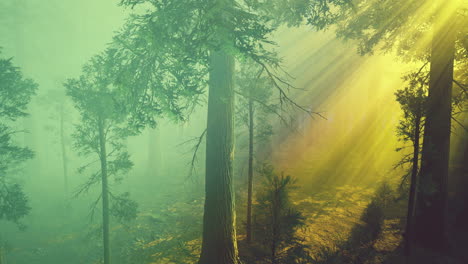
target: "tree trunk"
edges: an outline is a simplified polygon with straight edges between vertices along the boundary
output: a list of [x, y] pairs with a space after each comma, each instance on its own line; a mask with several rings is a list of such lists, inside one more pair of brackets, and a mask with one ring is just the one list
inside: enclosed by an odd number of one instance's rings
[[4, 253], [3, 246], [0, 245], [0, 264], [6, 264], [6, 261], [4, 261]]
[[67, 204], [68, 202], [69, 195], [68, 184], [68, 165], [66, 147], [65, 139], [64, 122], [64, 107], [63, 102], [60, 108], [60, 133], [61, 147], [62, 157], [63, 171], [64, 189], [66, 201]]
[[420, 146], [419, 147], [420, 141], [420, 128], [421, 116], [417, 116], [415, 124], [415, 130], [413, 146], [413, 156], [412, 167], [409, 196], [407, 214], [407, 219], [405, 237], [405, 255], [408, 256], [411, 254], [411, 244], [413, 240], [413, 220], [415, 207], [416, 195], [417, 181], [418, 169]]
[[203, 238], [201, 254], [198, 264], [239, 264], [238, 257], [235, 224], [234, 198], [232, 182], [233, 136], [233, 108], [234, 96], [233, 83], [234, 61], [233, 56], [223, 51], [212, 51], [210, 57], [210, 66], [208, 112], [206, 143], [206, 168], [205, 191], [205, 202], [203, 224]]
[[104, 122], [100, 117], [98, 127], [99, 125], [99, 135], [100, 151], [101, 171], [102, 183], [101, 181], [102, 189], [102, 205], [103, 227], [103, 248], [104, 264], [110, 264], [110, 254], [109, 231], [109, 196], [108, 185], [107, 164], [107, 160], [106, 141], [104, 131]]
[[272, 230], [271, 251], [271, 263], [273, 264], [277, 264], [277, 256], [276, 258], [277, 253], [277, 249], [279, 241], [280, 225], [281, 202], [281, 198], [279, 193], [280, 191], [280, 183], [275, 183], [275, 187], [273, 197], [272, 206], [271, 211], [272, 209]]
[[253, 100], [251, 94], [249, 97], [249, 147], [248, 170], [248, 186], [247, 209], [246, 233], [246, 239], [249, 244], [252, 240], [252, 208], [253, 186], [253, 166], [254, 144], [254, 117]]
[[[446, 247], [445, 223], [446, 213], [448, 172], [450, 141], [452, 84], [453, 78], [453, 68], [455, 48], [455, 32], [454, 17], [448, 20], [444, 24], [442, 15], [436, 19], [432, 44], [429, 90], [422, 154], [421, 172], [418, 190], [418, 197], [414, 223], [415, 229], [415, 241], [419, 246], [436, 251], [444, 251]], [[453, 7], [452, 3], [444, 3], [437, 8], [443, 14], [444, 8]]]

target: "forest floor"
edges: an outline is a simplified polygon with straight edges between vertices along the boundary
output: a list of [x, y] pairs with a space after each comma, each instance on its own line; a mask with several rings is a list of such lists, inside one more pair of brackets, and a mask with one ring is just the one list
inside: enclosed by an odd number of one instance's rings
[[468, 263], [466, 248], [468, 244], [468, 239], [465, 232], [453, 229], [450, 233], [455, 235], [451, 240], [449, 256], [415, 249], [414, 258], [408, 259], [403, 255], [403, 242], [404, 228], [406, 224], [406, 213], [407, 199], [401, 196], [397, 190], [392, 189], [389, 185], [384, 184], [377, 189], [348, 186], [343, 186], [312, 196], [305, 196], [299, 193], [295, 198], [296, 202], [306, 217], [306, 226], [301, 232], [305, 242], [310, 246], [312, 255], [317, 264], [439, 264], [464, 264]]
[[[351, 263], [374, 264], [388, 263], [388, 259], [397, 254], [402, 241], [402, 218], [404, 211], [401, 206], [401, 201], [395, 199], [395, 193], [389, 189], [381, 189], [377, 195], [374, 189], [370, 188], [351, 186], [341, 186], [319, 194], [303, 198], [296, 197], [297, 204], [306, 217], [306, 226], [301, 233], [304, 240], [310, 247], [313, 258], [319, 263]], [[369, 212], [369, 204], [379, 196], [378, 212]]]
[[[347, 186], [324, 188], [322, 192], [307, 193], [302, 190], [292, 194], [291, 199], [305, 217], [305, 226], [299, 231], [304, 243], [308, 245], [315, 264], [387, 264], [422, 263], [459, 264], [468, 263], [450, 258], [438, 258], [424, 252], [430, 259], [424, 262], [417, 261], [407, 262], [402, 253], [403, 229], [405, 225], [406, 199], [399, 197], [396, 191], [386, 186], [378, 188]], [[173, 194], [169, 197], [159, 198], [166, 203], [153, 203], [142, 206], [138, 219], [130, 225], [114, 224], [112, 231], [113, 235], [112, 239], [114, 264], [183, 264], [196, 263], [201, 243], [200, 235], [202, 226], [203, 202], [202, 195], [187, 196], [183, 197]], [[31, 248], [10, 248], [10, 263], [29, 263], [33, 264], [54, 263], [62, 263], [66, 259], [69, 264], [94, 264], [100, 257], [100, 224], [93, 224], [88, 232], [60, 229], [50, 233], [34, 236], [38, 241], [30, 241]], [[240, 247], [242, 251], [243, 227], [243, 214], [239, 211], [238, 222]], [[464, 250], [460, 245], [466, 245], [466, 236], [459, 233], [458, 254], [462, 255]], [[243, 201], [239, 201], [241, 207]]]

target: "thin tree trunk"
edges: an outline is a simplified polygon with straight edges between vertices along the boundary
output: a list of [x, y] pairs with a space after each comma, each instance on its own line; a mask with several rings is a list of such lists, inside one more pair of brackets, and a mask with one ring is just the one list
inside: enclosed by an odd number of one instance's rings
[[252, 207], [253, 185], [253, 166], [254, 144], [254, 117], [253, 100], [251, 94], [249, 97], [249, 147], [248, 170], [248, 188], [247, 207], [247, 211], [246, 234], [246, 239], [249, 244], [252, 240]]
[[419, 163], [420, 141], [420, 126], [421, 118], [422, 117], [418, 116], [415, 123], [415, 132], [413, 146], [413, 156], [412, 167], [409, 196], [407, 213], [407, 217], [405, 243], [405, 248], [404, 248], [406, 256], [409, 256], [411, 253], [411, 244], [413, 240], [413, 221], [415, 206], [416, 197], [417, 179], [418, 172], [419, 168], [418, 163]]
[[108, 185], [107, 164], [107, 160], [106, 141], [104, 131], [104, 122], [100, 117], [98, 127], [99, 125], [99, 135], [100, 151], [101, 171], [102, 183], [101, 181], [102, 189], [102, 205], [103, 227], [103, 248], [104, 264], [110, 264], [110, 254], [109, 231], [109, 194]]
[[232, 182], [233, 136], [233, 108], [234, 96], [233, 83], [234, 61], [233, 56], [223, 51], [212, 51], [210, 57], [210, 66], [208, 112], [206, 143], [206, 168], [205, 191], [205, 200], [203, 224], [203, 234], [202, 249], [198, 264], [238, 264], [238, 257], [235, 224], [234, 198]]
[[[415, 231], [415, 242], [420, 246], [436, 251], [444, 251], [446, 247], [445, 223], [447, 203], [447, 190], [451, 119], [451, 107], [453, 72], [453, 68], [455, 48], [455, 18], [451, 18], [444, 23], [441, 17], [437, 17], [432, 44], [429, 92], [422, 153], [421, 172], [418, 190], [418, 197], [414, 223]], [[443, 9], [453, 7], [451, 0], [439, 5], [438, 11], [443, 14]]]
[[65, 139], [64, 122], [64, 107], [63, 102], [60, 109], [60, 133], [61, 147], [62, 157], [63, 171], [64, 189], [66, 200], [68, 201], [69, 190], [68, 187], [68, 165], [66, 147]]
[[279, 241], [279, 230], [280, 220], [279, 220], [281, 208], [281, 202], [279, 192], [280, 192], [279, 187], [280, 189], [279, 183], [275, 183], [275, 190], [273, 199], [272, 204], [272, 221], [273, 221], [272, 225], [271, 258], [271, 262], [272, 264], [276, 264], [277, 263], [276, 254], [277, 248], [277, 244]]
[[4, 253], [3, 246], [0, 245], [0, 264], [6, 264], [6, 261], [4, 261]]

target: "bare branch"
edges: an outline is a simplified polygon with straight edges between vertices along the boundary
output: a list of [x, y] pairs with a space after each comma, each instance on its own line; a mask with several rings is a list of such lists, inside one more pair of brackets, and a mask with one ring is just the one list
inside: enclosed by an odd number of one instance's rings
[[453, 82], [459, 86], [464, 92], [465, 93], [468, 95], [468, 88], [466, 88], [466, 86], [457, 81], [458, 80], [453, 79]]
[[100, 172], [95, 172], [88, 180], [87, 182], [79, 186], [80, 187], [76, 190], [74, 195], [72, 196], [75, 198], [76, 198], [82, 194], [88, 192], [91, 187], [95, 184], [99, 182], [100, 178]]
[[297, 108], [306, 113], [310, 116], [316, 115], [326, 120], [327, 120], [321, 113], [312, 111], [298, 104], [297, 102], [290, 98], [278, 82], [279, 82], [287, 86], [288, 89], [294, 86], [292, 86], [292, 85], [287, 82], [286, 82], [276, 75], [270, 71], [270, 70], [264, 63], [257, 59], [254, 59], [265, 71], [272, 82], [272, 83], [279, 92], [280, 94], [280, 104], [282, 105], [284, 101]]
[[188, 178], [191, 178], [192, 175], [195, 170], [195, 166], [197, 161], [197, 157], [199, 149], [207, 132], [207, 129], [205, 129], [199, 137], [196, 137], [186, 141], [178, 145], [184, 145], [191, 142], [196, 141], [195, 145], [192, 147], [191, 151], [193, 154], [192, 153], [192, 158], [190, 162], [190, 168]]

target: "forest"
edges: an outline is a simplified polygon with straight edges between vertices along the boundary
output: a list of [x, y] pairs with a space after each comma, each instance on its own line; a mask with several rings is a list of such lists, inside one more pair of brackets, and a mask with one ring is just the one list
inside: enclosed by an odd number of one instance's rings
[[0, 0], [0, 264], [464, 264], [468, 263], [468, 137], [468, 0], [9, 0]]

